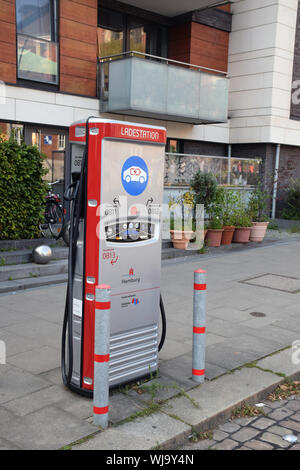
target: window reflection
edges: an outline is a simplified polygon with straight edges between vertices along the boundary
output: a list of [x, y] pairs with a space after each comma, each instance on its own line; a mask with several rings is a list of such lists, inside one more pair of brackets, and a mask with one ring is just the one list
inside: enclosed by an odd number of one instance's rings
[[147, 53], [147, 46], [146, 48], [147, 40], [147, 34], [145, 30], [144, 26], [133, 26], [130, 30], [130, 49], [131, 51], [135, 51], [143, 53]]
[[26, 36], [22, 36], [18, 35], [18, 77], [20, 78], [51, 83], [57, 83], [58, 69], [57, 44], [55, 43], [33, 39]]
[[50, 0], [16, 0], [16, 12], [17, 30], [18, 34], [23, 34], [50, 41], [55, 39], [52, 25], [53, 7], [53, 2]]
[[[165, 55], [166, 49], [166, 37], [165, 30], [167, 29], [160, 25], [149, 22], [143, 19], [134, 17], [101, 7], [99, 8], [98, 29], [98, 51], [99, 57], [104, 57], [128, 51], [135, 51], [160, 56]], [[164, 37], [164, 45], [162, 39]]]
[[56, 25], [57, 21], [56, 6], [56, 0], [16, 0], [17, 45], [17, 54], [18, 78], [56, 84], [58, 83], [58, 57], [57, 30]]

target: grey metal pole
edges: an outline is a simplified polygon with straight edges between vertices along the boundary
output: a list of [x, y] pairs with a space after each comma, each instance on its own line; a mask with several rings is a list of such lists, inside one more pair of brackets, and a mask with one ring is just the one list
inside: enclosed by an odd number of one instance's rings
[[109, 350], [110, 328], [110, 286], [104, 284], [95, 287], [95, 335], [94, 358], [94, 382], [93, 405], [94, 424], [100, 426], [104, 429], [108, 427], [109, 395]]
[[193, 340], [192, 363], [192, 380], [198, 383], [203, 383], [205, 379], [205, 344], [206, 322], [206, 271], [202, 270], [198, 270], [194, 272], [194, 292], [193, 315]]
[[228, 163], [227, 180], [227, 184], [230, 185], [231, 183], [231, 164], [232, 150], [232, 146], [230, 143], [228, 146]]
[[272, 207], [272, 219], [275, 219], [276, 213], [276, 201], [277, 197], [278, 181], [279, 166], [280, 152], [280, 144], [277, 144], [276, 153], [275, 165], [274, 174], [274, 184], [273, 188]]

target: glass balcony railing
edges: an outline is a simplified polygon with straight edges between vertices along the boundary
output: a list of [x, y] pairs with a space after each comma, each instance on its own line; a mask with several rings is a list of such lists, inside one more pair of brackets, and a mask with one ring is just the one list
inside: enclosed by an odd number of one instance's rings
[[219, 71], [137, 52], [133, 51], [99, 59], [100, 111], [106, 112], [130, 115], [197, 124], [206, 123], [220, 123], [227, 122], [228, 114], [228, 79], [226, 73]]
[[218, 184], [222, 185], [238, 187], [252, 187], [257, 185], [261, 178], [262, 166], [262, 160], [258, 159], [232, 158], [226, 157], [206, 156], [190, 154], [166, 153], [165, 166], [165, 178], [164, 183], [166, 187], [170, 186], [181, 187], [189, 186], [192, 178], [199, 170], [207, 173], [209, 172], [214, 174], [217, 180]]
[[18, 61], [17, 66], [18, 74], [18, 78], [54, 84], [58, 84], [58, 47], [57, 43], [39, 39], [28, 36], [18, 35], [17, 40]]

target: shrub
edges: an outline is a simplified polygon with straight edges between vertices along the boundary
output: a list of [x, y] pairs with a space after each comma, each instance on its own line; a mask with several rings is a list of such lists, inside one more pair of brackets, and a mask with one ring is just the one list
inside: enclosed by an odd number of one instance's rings
[[221, 186], [218, 186], [216, 194], [216, 198], [211, 208], [211, 214], [218, 217], [222, 222], [224, 226], [228, 226], [232, 225], [233, 221], [233, 216], [236, 210], [236, 207], [239, 203], [239, 197], [236, 191], [225, 188]]
[[211, 207], [214, 202], [216, 198], [217, 190], [217, 181], [215, 177], [212, 173], [204, 173], [199, 170], [194, 176], [191, 182], [191, 187], [195, 195], [195, 204], [204, 204], [206, 212], [210, 212]]
[[168, 204], [169, 206], [169, 211], [174, 205], [178, 205], [180, 208], [180, 214], [172, 211], [170, 214], [170, 230], [174, 230], [175, 226], [175, 219], [177, 219], [182, 230], [194, 230], [195, 228], [194, 208], [195, 200], [195, 194], [191, 191], [186, 191], [185, 193], [181, 194], [176, 198], [171, 197]]
[[287, 208], [283, 209], [282, 214], [281, 212], [280, 216], [285, 219], [296, 220], [300, 220], [300, 179], [294, 179], [290, 181], [290, 184], [288, 189], [287, 200]]
[[220, 220], [218, 216], [213, 216], [211, 220], [210, 221], [209, 225], [209, 229], [215, 230], [219, 230], [223, 228], [223, 224], [221, 218]]
[[268, 207], [268, 200], [270, 196], [267, 192], [263, 190], [261, 182], [260, 181], [251, 194], [249, 199], [248, 208], [249, 214], [253, 221], [260, 222], [266, 222], [269, 218], [267, 213]]
[[252, 225], [252, 220], [244, 201], [242, 196], [241, 193], [237, 195], [237, 201], [231, 217], [231, 224], [236, 227], [251, 227]]
[[0, 136], [0, 240], [17, 239], [31, 239], [39, 236], [39, 225], [43, 220], [43, 213], [45, 197], [47, 186], [43, 178], [47, 171], [43, 167], [41, 154], [36, 146], [29, 146], [23, 143], [19, 144], [12, 138], [6, 140]]

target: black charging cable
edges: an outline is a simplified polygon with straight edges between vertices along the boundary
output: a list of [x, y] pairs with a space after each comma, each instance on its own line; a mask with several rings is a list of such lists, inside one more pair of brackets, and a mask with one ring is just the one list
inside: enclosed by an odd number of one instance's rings
[[158, 347], [158, 351], [160, 351], [162, 348], [164, 344], [166, 336], [166, 316], [163, 301], [161, 293], [160, 295], [160, 306], [162, 325], [162, 330], [160, 342]]
[[[64, 316], [62, 334], [61, 362], [63, 385], [70, 386], [73, 370], [73, 282], [76, 264], [77, 244], [79, 233], [79, 226], [82, 207], [84, 183], [86, 180], [86, 173], [88, 156], [89, 140], [89, 120], [93, 117], [89, 117], [86, 122], [86, 145], [82, 160], [80, 179], [70, 184], [67, 189], [64, 196], [65, 200], [72, 202], [71, 203], [70, 222], [70, 238], [68, 264], [68, 282]], [[66, 337], [68, 331], [68, 371], [66, 365]]]

